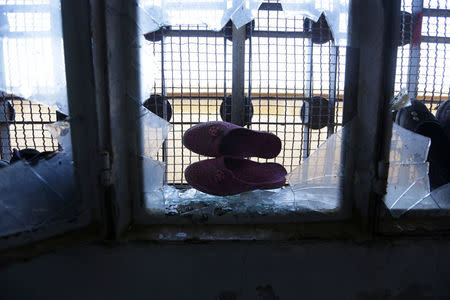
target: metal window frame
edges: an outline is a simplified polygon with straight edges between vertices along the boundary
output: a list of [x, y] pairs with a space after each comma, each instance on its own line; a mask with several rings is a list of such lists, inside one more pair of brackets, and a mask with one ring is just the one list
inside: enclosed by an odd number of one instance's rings
[[43, 225], [36, 230], [31, 232], [26, 231], [10, 236], [1, 239], [0, 250], [5, 251], [12, 248], [27, 251], [27, 245], [57, 237], [56, 240], [66, 240], [57, 236], [65, 235], [72, 236], [76, 241], [91, 240], [96, 237], [105, 236], [107, 225], [104, 215], [103, 199], [105, 194], [99, 179], [99, 174], [103, 166], [98, 144], [98, 125], [93, 67], [92, 61], [89, 4], [88, 0], [77, 1], [61, 0], [62, 26], [68, 99], [70, 115], [71, 134], [76, 185], [78, 191], [77, 196], [83, 213], [70, 219], [54, 223]]
[[[378, 220], [378, 209], [385, 189], [391, 124], [388, 104], [393, 88], [397, 48], [393, 47], [398, 31], [395, 14], [400, 11], [400, 0], [374, 0], [363, 4], [356, 0], [350, 1], [349, 27], [349, 44], [347, 51], [344, 110], [344, 122], [352, 122], [345, 134], [346, 143], [351, 145], [348, 152], [342, 153], [345, 165], [342, 185], [344, 201], [340, 214], [329, 217], [314, 214], [293, 220], [291, 224], [275, 223], [286, 221], [273, 219], [274, 224], [212, 224], [196, 225], [191, 223], [167, 224], [153, 224], [152, 217], [143, 209], [140, 188], [142, 176], [136, 151], [139, 142], [129, 136], [130, 129], [138, 135], [140, 128], [136, 121], [138, 104], [130, 99], [139, 94], [137, 52], [133, 38], [137, 33], [135, 19], [137, 7], [135, 1], [105, 0], [86, 0], [78, 1], [62, 0], [63, 29], [69, 103], [71, 119], [73, 153], [76, 166], [77, 185], [81, 196], [90, 209], [82, 225], [94, 224], [99, 231], [99, 235], [108, 239], [118, 239], [126, 233], [126, 239], [183, 240], [187, 238], [211, 240], [230, 239], [298, 239], [311, 237], [339, 237], [343, 238], [370, 237], [375, 234]], [[65, 228], [60, 231], [53, 228], [47, 236], [64, 232]], [[363, 139], [365, 145], [359, 145]]]
[[[374, 235], [376, 229], [377, 213], [376, 207], [381, 202], [387, 179], [387, 169], [389, 148], [390, 132], [392, 125], [388, 102], [393, 92], [397, 48], [392, 46], [395, 44], [399, 18], [394, 18], [394, 24], [390, 21], [395, 13], [400, 14], [400, 1], [386, 1], [372, 1], [363, 5], [355, 1], [351, 1], [349, 27], [350, 43], [347, 49], [346, 75], [344, 95], [344, 124], [352, 120], [352, 124], [345, 132], [345, 144], [350, 144], [349, 150], [342, 154], [345, 162], [345, 176], [342, 183], [343, 193], [343, 207], [336, 215], [328, 216], [310, 214], [293, 219], [280, 219], [268, 217], [255, 222], [270, 223], [288, 222], [299, 223], [314, 221], [350, 220], [353, 224], [363, 232]], [[144, 225], [154, 225], [154, 221], [151, 216], [147, 214], [143, 208], [136, 207], [135, 219], [137, 224]], [[181, 229], [186, 231], [187, 222], [181, 220], [172, 221], [172, 225], [163, 225], [176, 230], [181, 228], [176, 225], [185, 224]], [[236, 225], [248, 224], [249, 220], [244, 219]], [[239, 34], [234, 27], [233, 32]], [[391, 76], [385, 76], [387, 71]], [[212, 225], [208, 223], [205, 228]], [[362, 140], [366, 141], [361, 145]]]

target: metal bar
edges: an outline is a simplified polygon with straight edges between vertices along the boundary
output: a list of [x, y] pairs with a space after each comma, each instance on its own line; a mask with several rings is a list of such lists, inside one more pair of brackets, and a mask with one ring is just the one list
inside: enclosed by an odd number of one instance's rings
[[[164, 36], [162, 36], [161, 41], [161, 94], [163, 101], [163, 119], [167, 120], [167, 106], [165, 101], [164, 100], [166, 95], [165, 78], [165, 65], [164, 61], [165, 51], [165, 40]], [[166, 162], [165, 166], [164, 179], [164, 183], [167, 183], [168, 163], [167, 165], [168, 151], [167, 141], [164, 141], [162, 147], [162, 151], [163, 161]], [[157, 107], [157, 103], [155, 103], [156, 108]]]
[[21, 13], [25, 12], [34, 13], [51, 12], [50, 11], [51, 4], [43, 4], [23, 5], [19, 5], [8, 4], [4, 5], [0, 5], [0, 13]]
[[450, 17], [450, 10], [448, 9], [433, 9], [423, 8], [422, 13], [423, 11], [423, 16], [434, 17]]
[[[263, 99], [269, 99], [296, 100], [302, 100], [309, 99], [309, 97], [289, 96], [278, 96], [278, 97], [272, 93], [270, 94], [265, 94], [267, 93], [261, 94], [253, 92], [252, 91], [252, 96]], [[194, 98], [201, 99], [218, 99], [217, 94], [213, 93], [209, 95], [206, 93], [201, 93], [200, 95], [196, 95], [196, 97]], [[179, 93], [170, 93], [167, 95], [169, 98], [178, 99], [183, 99], [183, 95]], [[343, 100], [342, 98], [338, 98], [336, 96], [335, 101], [336, 102], [342, 102]], [[326, 94], [317, 94], [318, 95], [316, 96], [328, 97], [328, 95]], [[313, 96], [316, 95], [314, 93]], [[340, 97], [344, 96], [340, 95]]]
[[265, 2], [260, 4], [259, 10], [272, 11], [283, 11], [281, 3], [269, 2]]
[[[398, 29], [400, 26], [400, 14], [401, 0], [384, 0], [384, 20], [386, 29], [384, 36], [384, 77], [382, 95], [378, 112], [379, 120], [378, 122], [379, 126], [377, 149], [378, 163], [376, 175], [377, 186], [374, 187], [378, 189], [379, 200], [383, 198], [386, 193], [388, 176], [390, 152], [390, 147], [392, 136], [393, 117], [390, 102], [393, 96], [394, 92], [397, 58], [399, 39]], [[373, 223], [374, 230], [377, 230], [379, 219], [379, 213], [382, 206], [381, 201], [375, 201], [376, 215]]]
[[92, 17], [92, 41], [93, 45], [92, 49], [93, 53], [94, 72], [96, 93], [97, 103], [96, 101], [96, 106], [98, 113], [99, 139], [99, 143], [101, 151], [111, 152], [111, 137], [109, 127], [110, 120], [109, 115], [109, 90], [107, 78], [108, 69], [107, 62], [106, 35], [105, 12], [105, 0], [90, 0]]
[[342, 210], [344, 214], [352, 214], [353, 220], [368, 235], [373, 234], [376, 228], [377, 216], [376, 209], [383, 196], [383, 187], [386, 183], [384, 176], [386, 172], [385, 164], [388, 159], [385, 150], [390, 148], [386, 143], [389, 124], [383, 124], [389, 117], [389, 102], [390, 98], [387, 94], [393, 91], [393, 78], [395, 69], [396, 49], [393, 45], [398, 37], [399, 20], [400, 0], [393, 1], [389, 0], [363, 2], [355, 0], [351, 0], [350, 5], [348, 36], [349, 44], [347, 48], [345, 89], [344, 94], [344, 120], [347, 126], [344, 127], [344, 137], [342, 151], [342, 159], [344, 166], [342, 181], [343, 197]]
[[9, 118], [8, 113], [9, 115], [9, 106], [7, 101], [1, 98], [0, 99], [0, 159], [9, 161], [11, 157], [11, 146], [10, 139]]
[[18, 32], [9, 32], [2, 34], [0, 34], [0, 37], [15, 38], [42, 38], [49, 37], [52, 35], [50, 31], [26, 31], [21, 32], [17, 31]]
[[335, 113], [336, 91], [337, 69], [338, 62], [339, 50], [337, 46], [336, 46], [333, 41], [330, 47], [329, 62], [329, 108], [328, 112], [329, 122], [327, 136], [330, 137], [334, 132]]
[[421, 39], [421, 43], [433, 43], [446, 44], [450, 44], [450, 37], [440, 37], [426, 36], [422, 36]]
[[[211, 10], [224, 9], [222, 3], [212, 2], [208, 2], [200, 1], [198, 2], [191, 2], [183, 4], [185, 9], [188, 10], [192, 8], [192, 9], [199, 10]], [[282, 11], [282, 7], [281, 3], [267, 2], [265, 2], [260, 4], [259, 10]], [[179, 9], [180, 5], [179, 3], [175, 3], [167, 2], [169, 3], [165, 3], [164, 8], [169, 10], [172, 9]]]
[[[264, 122], [252, 121], [251, 125], [284, 125], [304, 125], [307, 123], [301, 122]], [[198, 122], [194, 122], [187, 121], [183, 122], [173, 122], [170, 124], [175, 125], [194, 125], [198, 124]], [[336, 125], [343, 125], [340, 123], [336, 123]]]
[[[214, 1], [210, 2], [204, 1], [193, 2], [189, 1], [189, 2], [185, 1], [186, 2], [182, 3], [183, 6], [183, 10], [189, 13], [189, 10], [222, 10], [224, 9], [223, 2], [226, 4], [226, 1], [221, 1], [220, 2]], [[184, 1], [172, 1], [174, 2], [165, 1], [164, 5], [164, 9], [169, 11], [172, 10], [179, 10], [180, 8], [180, 3]]]
[[[416, 99], [418, 90], [418, 85], [420, 62], [420, 43], [416, 44], [411, 44], [410, 51], [409, 55], [410, 59], [408, 67], [408, 75], [407, 84], [409, 97], [412, 99]], [[423, 10], [423, 0], [412, 0], [412, 10], [413, 20], [418, 20], [419, 17]], [[413, 34], [415, 24], [412, 21], [411, 26], [411, 33]]]
[[245, 49], [246, 27], [245, 25], [237, 29], [233, 23], [232, 35], [233, 41], [233, 46], [232, 55], [233, 59], [232, 64], [232, 89], [231, 122], [240, 126], [243, 126], [245, 121], [245, 105], [244, 92], [245, 78], [244, 74], [245, 70]]
[[[106, 165], [111, 164], [111, 156], [112, 150], [110, 129], [109, 104], [108, 69], [107, 60], [105, 8], [105, 0], [90, 0], [91, 9], [92, 31], [92, 53], [93, 57], [96, 99], [96, 106], [98, 118], [99, 142], [99, 150], [102, 155]], [[115, 208], [111, 203], [113, 189], [110, 184], [108, 171], [104, 165], [100, 178], [100, 181], [104, 187], [104, 192], [102, 195], [102, 210], [104, 218], [103, 226], [106, 237], [112, 235], [114, 220]]]
[[112, 196], [112, 204], [118, 213], [115, 217], [116, 222], [112, 238], [116, 238], [127, 229], [134, 217], [136, 211], [142, 209], [142, 167], [138, 155], [140, 148], [140, 131], [139, 112], [141, 105], [140, 93], [139, 54], [137, 19], [137, 5], [136, 1], [110, 0], [105, 1], [106, 11], [105, 19], [106, 23], [106, 45], [108, 56], [108, 80], [110, 108], [110, 125], [112, 152], [111, 178], [113, 187]]
[[[310, 104], [308, 100], [310, 100], [312, 96], [312, 84], [314, 75], [313, 74], [313, 44], [311, 39], [307, 39], [306, 42], [305, 50], [304, 54], [307, 60], [307, 66], [305, 66], [306, 70], [304, 76], [304, 80], [306, 80], [305, 85], [305, 89], [304, 93], [307, 100], [308, 101], [304, 101], [304, 120], [305, 124], [309, 124], [309, 106]], [[309, 157], [310, 151], [310, 130], [308, 126], [304, 126], [303, 133], [303, 151], [302, 158], [303, 160]], [[307, 171], [306, 167], [304, 171]]]
[[101, 208], [101, 202], [103, 198], [103, 191], [99, 184], [98, 176], [101, 165], [98, 154], [98, 135], [96, 101], [95, 93], [94, 74], [92, 62], [92, 53], [89, 6], [89, 0], [72, 1], [68, 0], [61, 0], [62, 28], [64, 40], [64, 49], [68, 102], [70, 115], [72, 148], [75, 168], [75, 173], [78, 195], [84, 208], [88, 208], [91, 218], [88, 222], [102, 223]]
[[[209, 30], [195, 30], [179, 29], [181, 30], [173, 29], [167, 29], [163, 36], [174, 37], [211, 37], [215, 38], [223, 34], [220, 32]], [[255, 37], [283, 38], [307, 38], [311, 37], [311, 33], [300, 31], [297, 32], [293, 31], [274, 31], [254, 30], [252, 32], [252, 36]]]
[[[54, 122], [40, 121], [14, 121], [13, 123], [17, 125], [23, 125], [21, 124], [28, 125], [32, 125], [36, 124], [37, 125], [42, 125], [51, 124]], [[4, 122], [0, 121], [0, 126], [2, 125], [9, 124], [9, 122]], [[0, 108], [0, 113], [2, 110], [2, 108]], [[1, 121], [1, 116], [0, 119]]]
[[248, 68], [248, 83], [247, 96], [250, 102], [249, 104], [251, 105], [251, 100], [252, 94], [251, 96], [252, 82], [252, 36], [253, 32], [251, 32], [249, 38], [249, 52], [248, 57], [249, 55]]

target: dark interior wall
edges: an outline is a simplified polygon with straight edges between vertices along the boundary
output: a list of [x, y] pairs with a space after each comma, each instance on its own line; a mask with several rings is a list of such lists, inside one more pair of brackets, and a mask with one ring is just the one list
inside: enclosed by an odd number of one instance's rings
[[339, 242], [271, 243], [256, 243], [242, 242], [199, 244], [180, 244], [164, 245], [141, 243], [131, 243], [114, 247], [92, 244], [63, 250], [24, 262], [14, 264], [0, 270], [0, 299], [187, 299], [380, 299], [416, 299], [426, 295], [441, 298], [450, 297], [450, 241], [416, 241], [412, 240], [399, 242], [378, 242], [371, 245]]

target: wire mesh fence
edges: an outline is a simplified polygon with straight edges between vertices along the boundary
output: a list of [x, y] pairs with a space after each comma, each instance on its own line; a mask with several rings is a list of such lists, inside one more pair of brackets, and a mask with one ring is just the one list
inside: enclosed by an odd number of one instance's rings
[[410, 98], [423, 101], [433, 114], [435, 113], [440, 103], [448, 99], [450, 91], [450, 75], [447, 71], [450, 65], [450, 5], [447, 0], [402, 0], [401, 5], [401, 22], [400, 39], [398, 51], [395, 90], [398, 91], [402, 88], [408, 89]]
[[[342, 125], [342, 105], [345, 57], [345, 49], [334, 45], [326, 21], [312, 22], [304, 18], [286, 18], [281, 10], [281, 6], [276, 0], [262, 4], [255, 21], [246, 25], [245, 60], [245, 125], [251, 129], [273, 132], [284, 142], [282, 152], [274, 161], [284, 165], [288, 173]], [[152, 46], [156, 64], [159, 68], [154, 90], [156, 95], [165, 95], [173, 113], [171, 121], [174, 127], [163, 149], [158, 158], [167, 162], [167, 183], [172, 184], [184, 184], [183, 171], [189, 164], [202, 159], [182, 146], [182, 136], [185, 131], [196, 124], [209, 121], [231, 121], [232, 73], [232, 26], [229, 22], [221, 32], [210, 31], [204, 26], [180, 26], [163, 29], [148, 36]]]
[[[245, 102], [246, 126], [252, 129], [273, 132], [283, 141], [282, 152], [274, 161], [283, 164], [289, 172], [342, 125], [344, 80], [345, 72], [345, 48], [333, 45], [326, 21], [311, 22], [304, 18], [284, 17], [279, 1], [266, 1], [260, 8], [255, 20], [246, 26], [245, 57]], [[182, 146], [182, 135], [187, 129], [201, 122], [221, 120], [230, 121], [232, 88], [232, 30], [230, 22], [221, 32], [210, 31], [206, 26], [177, 26], [169, 27], [147, 34], [148, 46], [152, 48], [154, 63], [143, 67], [158, 69], [153, 94], [148, 96], [147, 106], [172, 122], [173, 129], [158, 157], [167, 163], [166, 181], [170, 184], [184, 184], [183, 171], [189, 164], [202, 159]], [[450, 74], [446, 71], [450, 63], [450, 12], [448, 0], [401, 0], [401, 23], [395, 86], [396, 91], [406, 87], [412, 98], [425, 101], [433, 113], [440, 103], [448, 99], [450, 91]], [[32, 69], [26, 62], [31, 42], [45, 40], [45, 33], [52, 25], [49, 14], [45, 12], [45, 6], [52, 1], [5, 1], [0, 1], [0, 11], [4, 20], [8, 21], [8, 30], [2, 30], [1, 56], [2, 80], [7, 80], [14, 86], [25, 80], [46, 80], [36, 69]], [[57, 121], [56, 112], [21, 98], [4, 94], [0, 101], [0, 145], [2, 157], [10, 153], [12, 148], [35, 148], [40, 151], [56, 150], [57, 145], [44, 128], [45, 124]], [[39, 49], [44, 52], [52, 45], [50, 41]], [[11, 119], [11, 105], [15, 115]], [[20, 54], [15, 58], [10, 53]]]

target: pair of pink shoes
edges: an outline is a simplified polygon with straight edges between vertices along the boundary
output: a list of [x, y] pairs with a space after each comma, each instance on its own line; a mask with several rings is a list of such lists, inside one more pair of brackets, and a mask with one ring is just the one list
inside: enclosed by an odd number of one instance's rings
[[277, 163], [259, 163], [244, 158], [249, 157], [274, 158], [281, 152], [281, 141], [276, 135], [266, 132], [253, 131], [230, 123], [217, 121], [199, 124], [186, 131], [183, 137], [183, 145], [194, 152], [205, 156], [216, 157], [194, 163], [188, 166], [185, 171], [186, 180], [192, 187], [209, 194], [223, 196], [236, 194], [257, 189], [273, 189], [282, 187], [285, 183], [287, 173], [284, 167]]

